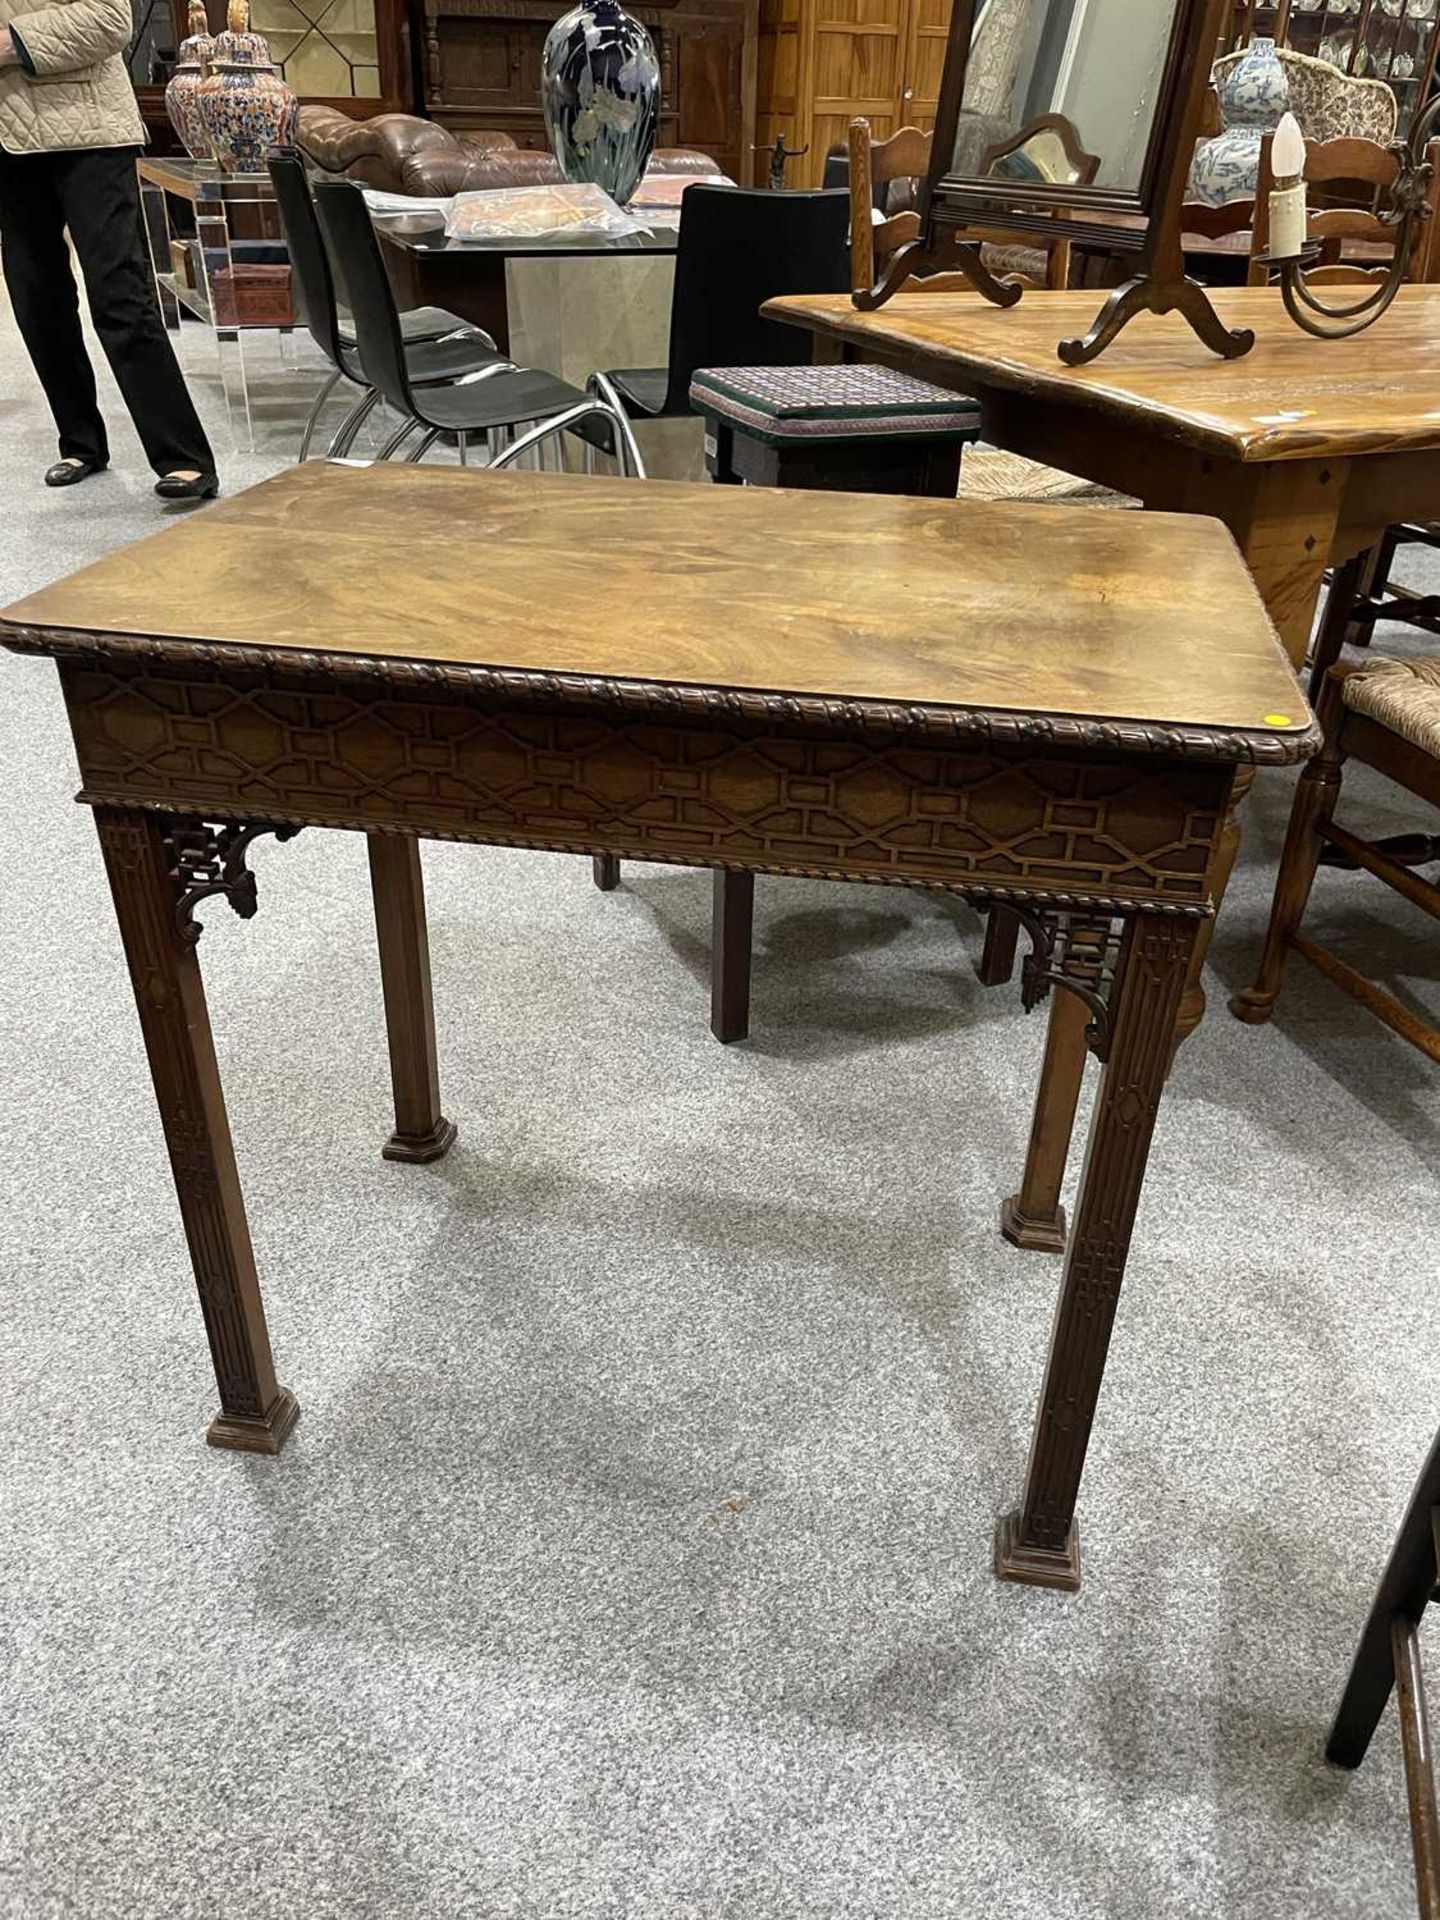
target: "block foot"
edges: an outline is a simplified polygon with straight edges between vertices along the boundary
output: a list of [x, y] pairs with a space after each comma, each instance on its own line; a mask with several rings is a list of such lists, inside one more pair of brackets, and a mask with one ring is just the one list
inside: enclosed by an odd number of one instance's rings
[[207, 1443], [213, 1447], [274, 1455], [281, 1451], [299, 1416], [300, 1410], [295, 1396], [288, 1389], [280, 1388], [266, 1415], [254, 1417], [222, 1413], [213, 1420], [206, 1433]]
[[447, 1153], [457, 1137], [457, 1130], [454, 1124], [442, 1118], [428, 1134], [417, 1136], [403, 1136], [395, 1132], [381, 1149], [382, 1157], [388, 1160], [409, 1163], [426, 1163], [440, 1159]]
[[1021, 1513], [1017, 1510], [998, 1521], [995, 1541], [994, 1570], [1000, 1580], [1070, 1592], [1078, 1592], [1081, 1585], [1080, 1553], [1078, 1527], [1072, 1523], [1066, 1545], [1062, 1551], [1026, 1545], [1021, 1538]]
[[1230, 1011], [1235, 1018], [1245, 1024], [1267, 1024], [1273, 1015], [1276, 996], [1258, 993], [1253, 989], [1247, 989], [1233, 996], [1228, 1003]]
[[1029, 1216], [1020, 1211], [1019, 1196], [1013, 1196], [1002, 1203], [1000, 1222], [1001, 1237], [1023, 1250], [1062, 1254], [1066, 1245], [1066, 1217], [1063, 1207], [1057, 1207], [1052, 1218]]

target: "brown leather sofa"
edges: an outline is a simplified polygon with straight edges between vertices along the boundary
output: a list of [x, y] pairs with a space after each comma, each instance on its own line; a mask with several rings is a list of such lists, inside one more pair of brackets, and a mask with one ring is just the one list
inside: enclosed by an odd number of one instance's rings
[[[384, 114], [358, 121], [329, 106], [307, 105], [300, 109], [296, 138], [299, 148], [314, 168], [387, 191], [437, 197], [464, 191], [558, 182], [563, 176], [551, 153], [519, 148], [507, 133], [479, 131], [460, 140], [435, 123], [404, 114]], [[666, 174], [704, 174], [720, 171], [710, 156], [691, 149], [658, 149], [651, 159], [650, 172]]]

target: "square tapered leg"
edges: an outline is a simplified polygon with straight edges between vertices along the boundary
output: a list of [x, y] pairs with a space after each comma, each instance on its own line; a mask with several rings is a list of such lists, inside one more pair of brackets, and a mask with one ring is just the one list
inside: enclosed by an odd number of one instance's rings
[[1107, 1054], [1095, 1107], [1021, 1506], [1000, 1523], [994, 1567], [1002, 1579], [1071, 1590], [1079, 1586], [1076, 1504], [1158, 1107], [1169, 1063], [1175, 1022], [1200, 919], [1140, 913], [1127, 926], [1111, 996]]
[[163, 814], [102, 806], [95, 809], [95, 819], [128, 963], [222, 1406], [206, 1437], [213, 1446], [278, 1454], [300, 1411], [293, 1395], [277, 1383], [195, 945], [177, 925], [177, 895]]
[[429, 1162], [444, 1156], [456, 1137], [456, 1128], [441, 1113], [425, 899], [418, 841], [404, 834], [369, 834], [368, 843], [394, 1099], [395, 1129], [381, 1151], [384, 1158], [405, 1162]]

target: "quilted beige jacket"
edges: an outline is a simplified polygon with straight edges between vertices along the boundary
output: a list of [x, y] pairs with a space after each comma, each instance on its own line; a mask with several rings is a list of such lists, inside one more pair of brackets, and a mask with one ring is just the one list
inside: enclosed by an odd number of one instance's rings
[[0, 148], [19, 153], [144, 144], [146, 135], [121, 53], [135, 32], [129, 0], [55, 0], [37, 7], [32, 0], [0, 0], [0, 26], [14, 29], [34, 71], [17, 64], [0, 67]]

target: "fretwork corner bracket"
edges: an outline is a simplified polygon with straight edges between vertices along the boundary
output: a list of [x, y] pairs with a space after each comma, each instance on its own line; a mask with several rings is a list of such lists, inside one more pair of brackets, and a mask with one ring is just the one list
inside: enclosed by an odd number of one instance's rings
[[298, 825], [263, 822], [213, 823], [191, 816], [173, 816], [166, 825], [165, 840], [170, 879], [176, 893], [175, 926], [180, 939], [189, 946], [197, 944], [204, 929], [194, 910], [205, 899], [222, 894], [238, 917], [252, 918], [258, 910], [257, 880], [247, 864], [248, 848], [257, 837], [272, 833], [279, 843], [292, 838], [302, 829]]
[[1111, 1011], [1126, 920], [1121, 915], [1103, 910], [1091, 912], [1052, 911], [1013, 902], [1008, 908], [1025, 927], [1032, 949], [1021, 964], [1022, 1002], [1027, 1013], [1042, 1003], [1056, 986], [1079, 998], [1091, 1014], [1085, 1034], [1090, 1051], [1102, 1062], [1108, 1057], [1111, 1037]]

